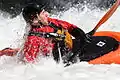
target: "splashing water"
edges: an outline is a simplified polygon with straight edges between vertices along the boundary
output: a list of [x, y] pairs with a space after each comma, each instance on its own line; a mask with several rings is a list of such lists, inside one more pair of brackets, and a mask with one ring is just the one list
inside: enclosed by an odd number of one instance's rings
[[[109, 65], [92, 65], [85, 62], [77, 63], [68, 67], [64, 68], [61, 64], [57, 64], [50, 58], [41, 59], [41, 61], [35, 64], [18, 64], [15, 59], [16, 58], [3, 56], [4, 57], [0, 57], [0, 75], [1, 79], [6, 80], [114, 80], [118, 80], [120, 76], [120, 65], [113, 64]], [[18, 46], [22, 40], [23, 34], [24, 36], [25, 23], [21, 15], [18, 16], [12, 19], [9, 18], [9, 15], [8, 17], [4, 17], [2, 12], [1, 11], [0, 20], [0, 32], [1, 36], [0, 37], [0, 49], [2, 49], [6, 47], [18, 47]], [[81, 11], [79, 11], [75, 8], [70, 8], [70, 10], [64, 12], [59, 14], [60, 15], [53, 15], [52, 17], [60, 18], [61, 19], [67, 21], [76, 25], [83, 29], [86, 32], [88, 32], [92, 30], [97, 23], [106, 12], [107, 11], [101, 11], [98, 9], [90, 11], [92, 10], [90, 10], [85, 6], [83, 10]], [[99, 30], [103, 30], [120, 31], [120, 26], [119, 28], [120, 22], [119, 24], [120, 19], [119, 17], [120, 11], [120, 7], [119, 7], [112, 17], [104, 24], [99, 28]]]

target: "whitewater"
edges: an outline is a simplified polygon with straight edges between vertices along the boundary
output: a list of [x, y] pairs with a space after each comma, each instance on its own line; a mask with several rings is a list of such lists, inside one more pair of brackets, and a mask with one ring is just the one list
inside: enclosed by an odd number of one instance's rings
[[[119, 80], [120, 76], [120, 65], [116, 64], [107, 65], [99, 64], [101, 65], [96, 65], [88, 64], [87, 62], [83, 62], [77, 63], [68, 67], [63, 67], [63, 64], [56, 64], [52, 58], [42, 58], [38, 63], [32, 64], [22, 64], [18, 62], [16, 57], [11, 57], [4, 56], [0, 57], [0, 78], [3, 80]], [[23, 19], [21, 14], [14, 18], [10, 18], [9, 15], [1, 11], [0, 11], [0, 49], [3, 49], [7, 47], [17, 48], [18, 47], [22, 44], [23, 38], [25, 31], [25, 24], [26, 26], [24, 19]], [[82, 10], [79, 10], [75, 8], [71, 8], [68, 10], [64, 12], [62, 12], [57, 15], [52, 15], [52, 17], [58, 18], [64, 20], [65, 20], [76, 25], [85, 31], [86, 33], [92, 30], [101, 18], [107, 11], [108, 10], [102, 11], [98, 9], [91, 10], [85, 6], [84, 7]], [[120, 13], [120, 7], [119, 7], [112, 17], [99, 28], [98, 31], [119, 31], [120, 33], [120, 17], [119, 19]]]

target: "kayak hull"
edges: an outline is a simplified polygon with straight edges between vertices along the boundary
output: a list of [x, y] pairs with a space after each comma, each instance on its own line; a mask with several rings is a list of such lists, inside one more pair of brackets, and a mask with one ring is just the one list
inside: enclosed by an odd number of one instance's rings
[[[102, 56], [95, 59], [89, 61], [88, 63], [93, 64], [110, 64], [115, 63], [116, 64], [120, 64], [120, 47], [119, 45], [118, 49], [117, 49], [114, 51], [112, 51]], [[102, 32], [96, 32], [94, 36], [109, 36], [114, 38], [118, 41], [120, 42], [120, 32], [104, 31], [100, 31]]]

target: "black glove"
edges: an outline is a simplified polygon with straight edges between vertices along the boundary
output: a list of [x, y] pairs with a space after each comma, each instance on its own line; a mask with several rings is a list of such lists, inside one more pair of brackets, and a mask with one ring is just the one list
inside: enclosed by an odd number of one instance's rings
[[94, 35], [95, 31], [96, 30], [93, 30], [88, 33], [87, 34], [91, 36]]

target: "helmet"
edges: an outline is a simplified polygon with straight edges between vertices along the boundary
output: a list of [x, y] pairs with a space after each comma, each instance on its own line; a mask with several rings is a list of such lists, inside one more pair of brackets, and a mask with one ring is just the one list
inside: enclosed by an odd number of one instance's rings
[[35, 14], [39, 13], [38, 14], [44, 9], [44, 5], [40, 5], [33, 3], [29, 3], [28, 5], [24, 7], [22, 12], [23, 18], [27, 21], [25, 22], [30, 22], [32, 20], [36, 17], [38, 16]]

